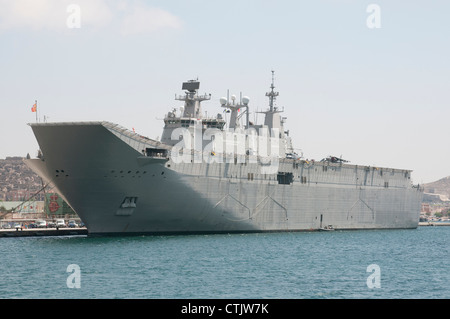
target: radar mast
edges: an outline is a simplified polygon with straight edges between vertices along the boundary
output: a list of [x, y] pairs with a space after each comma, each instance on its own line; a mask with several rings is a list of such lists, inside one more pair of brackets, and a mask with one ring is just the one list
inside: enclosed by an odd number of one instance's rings
[[199, 80], [191, 80], [187, 82], [184, 82], [181, 89], [186, 91], [184, 96], [176, 96], [175, 99], [181, 101], [185, 102], [184, 108], [184, 112], [183, 117], [192, 118], [196, 118], [201, 119], [202, 117], [201, 107], [200, 102], [211, 99], [211, 95], [199, 95], [197, 94], [200, 84]]
[[274, 102], [279, 94], [279, 92], [275, 92], [274, 89], [275, 88], [274, 83], [274, 70], [272, 70], [272, 82], [270, 87], [271, 89], [271, 91], [266, 93], [266, 96], [269, 97], [269, 102], [270, 112], [273, 112], [274, 110]]

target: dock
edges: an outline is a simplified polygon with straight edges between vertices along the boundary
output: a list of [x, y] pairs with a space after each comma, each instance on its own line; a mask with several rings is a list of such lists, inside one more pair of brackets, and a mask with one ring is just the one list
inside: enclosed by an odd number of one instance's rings
[[0, 229], [0, 237], [32, 237], [55, 236], [66, 236], [85, 235], [89, 234], [87, 228], [58, 228], [60, 229], [52, 228], [34, 228], [32, 229], [24, 229], [20, 230], [12, 229]]
[[436, 222], [431, 221], [427, 222], [419, 222], [419, 226], [450, 226], [450, 222]]

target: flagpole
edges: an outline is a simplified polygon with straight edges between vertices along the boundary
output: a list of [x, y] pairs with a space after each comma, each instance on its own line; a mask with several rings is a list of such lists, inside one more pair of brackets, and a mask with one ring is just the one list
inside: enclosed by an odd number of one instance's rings
[[37, 100], [35, 100], [36, 110], [36, 123], [38, 123], [38, 111], [37, 104]]

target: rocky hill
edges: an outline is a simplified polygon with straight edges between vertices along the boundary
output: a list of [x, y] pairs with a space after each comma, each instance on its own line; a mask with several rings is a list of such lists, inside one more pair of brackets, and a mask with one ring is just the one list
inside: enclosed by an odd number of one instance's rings
[[450, 176], [441, 179], [437, 181], [426, 184], [424, 184], [425, 192], [428, 193], [441, 194], [450, 197]]
[[[23, 157], [6, 157], [6, 159], [0, 159], [0, 201], [18, 201], [27, 199], [42, 188], [42, 183], [41, 178], [30, 169], [23, 161]], [[41, 198], [37, 197], [38, 200], [43, 200], [43, 193]]]
[[425, 192], [423, 201], [425, 202], [444, 203], [442, 202], [449, 203], [450, 201], [450, 176], [441, 179], [437, 181], [429, 183], [423, 185], [424, 187], [424, 192]]

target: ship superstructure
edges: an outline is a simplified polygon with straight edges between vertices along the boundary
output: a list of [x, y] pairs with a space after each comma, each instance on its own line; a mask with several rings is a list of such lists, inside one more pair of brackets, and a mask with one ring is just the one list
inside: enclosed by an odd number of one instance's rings
[[249, 121], [249, 98], [220, 98], [221, 112], [214, 117], [203, 116], [200, 103], [211, 99], [211, 95], [198, 95], [200, 83], [196, 80], [184, 82], [182, 88], [185, 94], [176, 96], [176, 100], [185, 102], [180, 110], [174, 109], [166, 114], [161, 141], [149, 139], [110, 122], [30, 123], [40, 147], [40, 158], [25, 160], [28, 165], [49, 183], [53, 184], [59, 193], [77, 213], [86, 225], [90, 234], [139, 234], [292, 231], [336, 229], [417, 228], [423, 191], [411, 184], [411, 170], [353, 165], [335, 156], [319, 161], [306, 161], [294, 152], [291, 140], [284, 128], [284, 120], [274, 102], [277, 96], [272, 73], [271, 89], [266, 95], [269, 99], [269, 108], [264, 113], [264, 124], [259, 125]]

